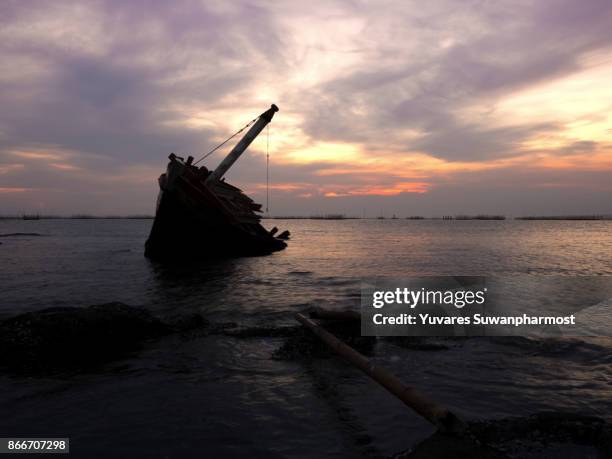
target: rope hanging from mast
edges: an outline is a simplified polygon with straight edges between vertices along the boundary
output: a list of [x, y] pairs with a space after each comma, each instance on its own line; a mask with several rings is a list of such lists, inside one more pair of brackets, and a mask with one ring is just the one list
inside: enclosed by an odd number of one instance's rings
[[267, 126], [267, 134], [266, 157], [266, 213], [269, 213], [269, 148], [270, 140], [269, 123]]
[[256, 122], [259, 118], [258, 116], [257, 118], [256, 118], [252, 120], [239, 130], [237, 131], [221, 143], [207, 153], [203, 155], [200, 159], [193, 163], [194, 166], [209, 156], [224, 145], [229, 141], [249, 127]]

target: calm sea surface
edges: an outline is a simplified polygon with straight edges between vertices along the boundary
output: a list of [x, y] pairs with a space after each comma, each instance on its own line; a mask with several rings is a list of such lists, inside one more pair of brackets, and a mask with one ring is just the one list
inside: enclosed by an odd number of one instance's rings
[[[53, 306], [83, 306], [118, 301], [148, 309], [159, 316], [202, 312], [210, 321], [273, 326], [294, 325], [293, 314], [313, 305], [335, 308], [359, 307], [360, 280], [376, 276], [461, 275], [612, 276], [612, 222], [343, 220], [339, 221], [277, 220], [265, 222], [293, 233], [287, 250], [270, 256], [166, 267], [146, 260], [142, 251], [152, 220], [2, 220], [0, 233], [38, 233], [42, 236], [0, 237], [0, 318]], [[78, 377], [23, 378], [0, 375], [0, 436], [71, 436], [71, 452], [103, 456], [191, 457], [209, 455], [284, 457], [343, 457], [387, 455], [407, 448], [432, 433], [433, 428], [357, 371], [334, 358], [306, 362], [273, 360], [270, 356], [284, 341], [280, 338], [237, 339], [220, 335], [188, 337], [175, 335], [145, 345], [141, 352]], [[407, 350], [381, 340], [377, 345], [374, 359], [392, 369], [409, 384], [413, 384], [470, 419], [525, 415], [545, 410], [568, 411], [612, 418], [612, 339], [533, 340], [480, 338], [450, 342], [449, 349], [440, 351]]]

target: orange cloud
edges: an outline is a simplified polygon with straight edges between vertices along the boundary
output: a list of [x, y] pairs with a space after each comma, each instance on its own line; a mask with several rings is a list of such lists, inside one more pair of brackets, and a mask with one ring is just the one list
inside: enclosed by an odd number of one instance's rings
[[65, 159], [67, 155], [63, 154], [54, 152], [32, 151], [12, 151], [11, 154], [18, 157], [28, 159], [46, 160], [53, 161], [59, 161]]
[[327, 191], [323, 193], [325, 197], [359, 196], [371, 195], [380, 196], [390, 196], [397, 195], [401, 193], [425, 193], [430, 189], [431, 185], [430, 183], [422, 182], [399, 182], [389, 186], [368, 186], [335, 191]]
[[77, 166], [71, 164], [65, 163], [50, 163], [49, 165], [54, 168], [62, 170], [73, 171], [81, 170], [81, 168]]
[[[308, 184], [298, 183], [277, 183], [273, 184], [270, 184], [268, 189], [290, 192], [294, 191], [298, 191], [310, 186], [312, 186]], [[266, 189], [268, 185], [264, 184], [258, 184], [253, 187], [257, 190], [261, 190]]]
[[4, 165], [0, 165], [0, 174], [8, 174], [14, 171], [23, 169], [25, 165], [21, 164], [8, 164]]
[[13, 187], [0, 187], [0, 193], [21, 193], [34, 190], [33, 188]]
[[574, 155], [555, 155], [553, 154], [543, 155], [533, 162], [533, 166], [541, 168], [548, 169], [583, 171], [593, 171], [612, 170], [612, 149], [609, 148], [604, 150]]

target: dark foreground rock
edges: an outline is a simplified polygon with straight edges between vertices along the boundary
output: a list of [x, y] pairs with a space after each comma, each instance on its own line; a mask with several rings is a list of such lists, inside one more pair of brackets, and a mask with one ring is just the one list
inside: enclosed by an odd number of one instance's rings
[[161, 337], [173, 333], [208, 326], [207, 321], [198, 315], [190, 316], [170, 321], [162, 321], [143, 309], [128, 306], [121, 303], [110, 303], [84, 308], [53, 308], [22, 314], [0, 321], [0, 366], [3, 370], [21, 373], [44, 373], [65, 370], [79, 370], [112, 360], [138, 348], [145, 341]]
[[508, 459], [508, 455], [487, 445], [482, 444], [473, 438], [465, 437], [458, 437], [447, 435], [437, 432], [421, 442], [418, 445], [411, 449], [393, 456], [393, 459], [445, 459], [449, 458], [458, 459]]
[[499, 458], [520, 459], [544, 457], [579, 457], [608, 458], [612, 457], [612, 426], [605, 420], [595, 417], [569, 413], [550, 412], [537, 414], [530, 416], [473, 422], [469, 424], [470, 435], [462, 438], [436, 433], [409, 450], [396, 454], [393, 459], [439, 459], [451, 457], [459, 459], [485, 458], [495, 459]]
[[386, 341], [390, 342], [399, 347], [412, 350], [433, 351], [441, 351], [450, 349], [449, 346], [438, 341], [433, 341], [433, 338], [427, 337], [398, 336], [397, 336], [383, 337]]
[[301, 331], [302, 327], [300, 326], [284, 326], [280, 327], [268, 326], [261, 326], [257, 327], [239, 328], [237, 327], [224, 331], [224, 335], [236, 338], [258, 338], [265, 337], [267, 338], [290, 337]]
[[526, 417], [516, 417], [497, 420], [477, 422], [471, 424], [470, 429], [479, 440], [506, 452], [511, 457], [527, 457], [530, 451], [544, 455], [549, 448], [554, 448], [561, 451], [572, 445], [576, 447], [591, 447], [602, 458], [612, 458], [612, 425], [601, 418], [570, 413], [554, 412], [545, 412]]

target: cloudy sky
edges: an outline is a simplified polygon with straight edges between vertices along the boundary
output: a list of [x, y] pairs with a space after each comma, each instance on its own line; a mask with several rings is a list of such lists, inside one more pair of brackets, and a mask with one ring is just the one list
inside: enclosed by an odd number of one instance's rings
[[[62, 214], [153, 214], [159, 174], [164, 170], [169, 152], [198, 157], [274, 103], [281, 108], [270, 127], [271, 215], [341, 213], [356, 215], [433, 215], [486, 212], [511, 214], [612, 213], [612, 2], [599, 0], [423, 1], [146, 1], [5, 1], [0, 2], [0, 214], [31, 212]], [[266, 136], [262, 134], [228, 174], [228, 179], [265, 204], [265, 160]], [[227, 149], [205, 160], [210, 168], [218, 163]]]

